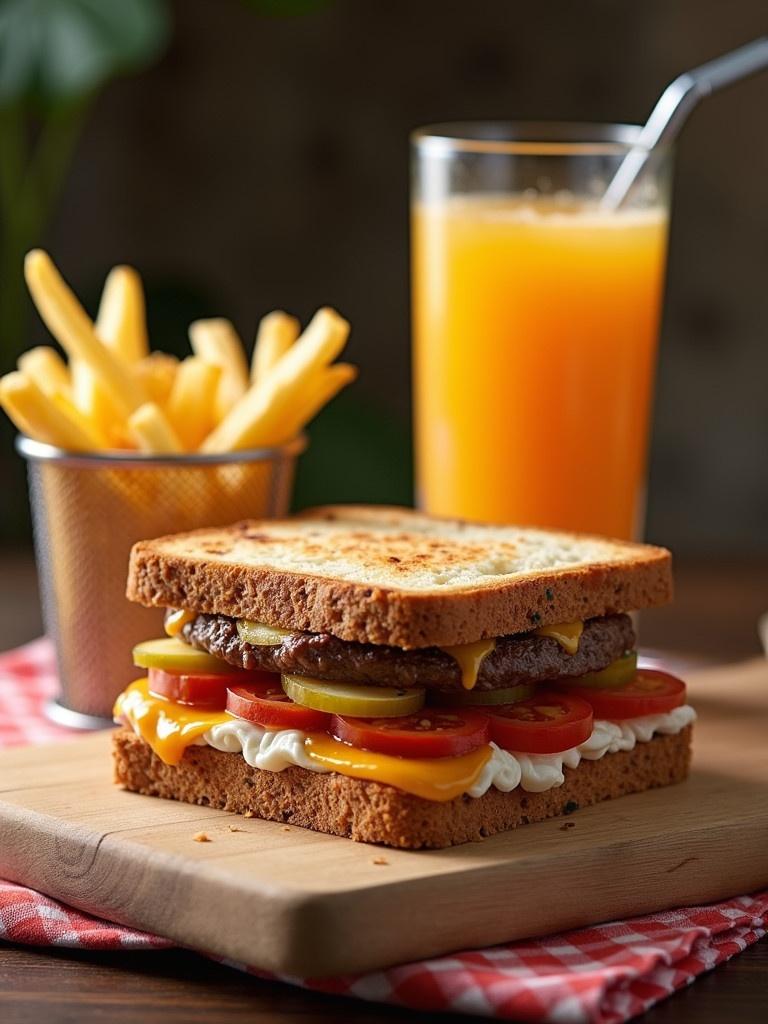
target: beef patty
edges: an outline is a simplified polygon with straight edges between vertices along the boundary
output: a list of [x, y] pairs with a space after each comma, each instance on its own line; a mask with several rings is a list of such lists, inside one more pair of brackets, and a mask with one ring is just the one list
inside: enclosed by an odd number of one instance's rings
[[[448, 690], [461, 688], [461, 673], [457, 660], [438, 647], [404, 650], [396, 647], [344, 641], [328, 633], [293, 632], [275, 646], [256, 646], [239, 639], [236, 620], [227, 616], [201, 614], [183, 627], [183, 637], [190, 644], [214, 655], [239, 668], [305, 675], [321, 679], [403, 687], [420, 686]], [[600, 670], [634, 647], [635, 639], [632, 623], [627, 614], [589, 619], [585, 622], [577, 653], [570, 655], [552, 638], [526, 633], [497, 638], [495, 649], [482, 660], [476, 685], [477, 690], [491, 690], [524, 682], [535, 682]]]

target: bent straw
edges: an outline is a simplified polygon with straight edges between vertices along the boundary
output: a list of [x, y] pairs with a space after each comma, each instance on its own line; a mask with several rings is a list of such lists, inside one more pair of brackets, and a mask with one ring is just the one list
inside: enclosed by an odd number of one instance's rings
[[601, 200], [601, 208], [615, 210], [623, 204], [638, 176], [656, 148], [669, 143], [676, 137], [687, 117], [700, 100], [717, 90], [768, 67], [768, 37], [762, 37], [754, 41], [679, 76], [665, 89], [632, 148], [622, 162]]

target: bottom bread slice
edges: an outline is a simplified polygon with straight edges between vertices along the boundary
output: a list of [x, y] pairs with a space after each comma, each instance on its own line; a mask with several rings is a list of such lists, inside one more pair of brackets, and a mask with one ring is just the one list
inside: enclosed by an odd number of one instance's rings
[[323, 774], [292, 766], [278, 773], [251, 768], [240, 754], [221, 752], [209, 746], [189, 746], [178, 766], [165, 764], [142, 739], [125, 727], [114, 734], [115, 782], [134, 792], [203, 805], [293, 825], [359, 841], [409, 849], [447, 847], [482, 838], [526, 824], [569, 813], [597, 802], [683, 781], [689, 770], [691, 726], [674, 735], [655, 737], [629, 751], [607, 754], [598, 761], [583, 760], [577, 769], [565, 768], [565, 784], [541, 793], [530, 793], [518, 788], [506, 794], [493, 787], [480, 798], [464, 796], [442, 803], [425, 800], [384, 784], [352, 778], [335, 773]]

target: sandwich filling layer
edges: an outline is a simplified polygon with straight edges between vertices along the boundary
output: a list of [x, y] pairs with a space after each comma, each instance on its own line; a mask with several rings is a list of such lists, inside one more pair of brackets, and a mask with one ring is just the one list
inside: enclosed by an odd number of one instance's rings
[[267, 771], [280, 771], [293, 765], [319, 773], [336, 772], [343, 775], [385, 783], [427, 800], [446, 801], [463, 794], [479, 798], [492, 787], [506, 793], [519, 788], [537, 794], [564, 784], [564, 768], [576, 769], [582, 760], [598, 760], [607, 755], [630, 750], [659, 734], [675, 736], [695, 720], [695, 712], [687, 703], [664, 713], [637, 717], [622, 721], [595, 720], [590, 737], [579, 745], [553, 754], [534, 754], [503, 750], [493, 741], [465, 755], [432, 759], [399, 757], [355, 748], [326, 734], [292, 729], [271, 729], [221, 712], [189, 707], [153, 696], [145, 679], [133, 683], [119, 698], [115, 709], [116, 719], [139, 735], [165, 763], [178, 764], [188, 746], [200, 743], [230, 754], [240, 754], [251, 767]]
[[480, 691], [567, 677], [574, 677], [601, 670], [636, 645], [631, 618], [625, 614], [608, 615], [574, 624], [571, 634], [555, 634], [550, 626], [519, 634], [500, 637], [487, 643], [473, 675], [466, 677], [459, 647], [403, 649], [391, 646], [344, 641], [329, 633], [308, 633], [264, 627], [257, 635], [261, 642], [253, 643], [244, 638], [250, 631], [228, 615], [189, 614], [181, 626], [181, 636], [191, 646], [206, 651], [237, 668], [282, 673], [295, 673], [332, 681], [353, 681], [360, 684], [405, 687], [421, 686], [445, 691], [474, 688]]

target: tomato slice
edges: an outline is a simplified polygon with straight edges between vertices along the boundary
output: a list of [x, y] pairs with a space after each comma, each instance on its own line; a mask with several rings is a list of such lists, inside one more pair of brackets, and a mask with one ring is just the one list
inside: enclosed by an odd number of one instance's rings
[[489, 726], [487, 714], [471, 709], [438, 709], [425, 708], [415, 714], [393, 718], [358, 718], [335, 715], [330, 728], [331, 735], [337, 739], [363, 749], [409, 758], [439, 758], [463, 755], [479, 748], [489, 742]]
[[276, 728], [304, 730], [326, 730], [331, 716], [327, 713], [302, 706], [293, 702], [283, 689], [279, 674], [261, 673], [263, 679], [240, 685], [232, 685], [231, 677], [226, 693], [226, 710], [234, 716], [266, 726]]
[[[611, 720], [620, 720], [668, 712], [686, 702], [686, 687], [683, 681], [672, 675], [663, 671], [641, 668], [630, 681], [620, 686], [607, 689], [596, 689], [592, 687], [582, 687], [575, 683], [566, 687], [568, 693], [576, 695], [591, 704], [596, 717]], [[560, 682], [558, 688], [565, 685]]]
[[181, 704], [204, 707], [213, 710], [224, 710], [226, 703], [227, 686], [232, 684], [233, 678], [247, 684], [266, 678], [280, 679], [268, 673], [257, 671], [236, 671], [228, 674], [212, 673], [191, 673], [175, 672], [157, 668], [148, 668], [149, 691], [153, 694]]
[[553, 691], [544, 691], [531, 699], [488, 711], [490, 719], [491, 739], [504, 749], [526, 753], [547, 754], [561, 752], [572, 748], [587, 740], [591, 734], [593, 726], [593, 711], [589, 703], [577, 696]]

